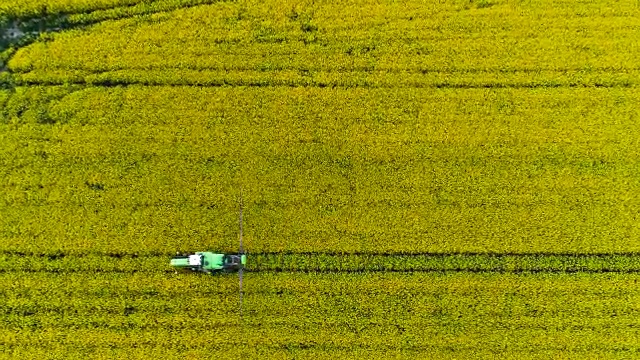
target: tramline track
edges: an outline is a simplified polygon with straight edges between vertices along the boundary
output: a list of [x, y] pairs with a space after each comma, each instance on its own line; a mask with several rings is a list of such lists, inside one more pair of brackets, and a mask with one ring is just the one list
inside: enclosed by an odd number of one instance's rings
[[[352, 254], [303, 252], [299, 253], [288, 252], [282, 253], [261, 252], [249, 254], [246, 270], [250, 272], [350, 273], [371, 272], [461, 272], [486, 273], [640, 273], [640, 255], [636, 253], [591, 254], [549, 253], [422, 253], [407, 254], [381, 253], [356, 253]], [[129, 253], [28, 253], [5, 251], [0, 253], [0, 272], [31, 272], [76, 273], [92, 272], [99, 273], [172, 273], [175, 271], [166, 265], [170, 254], [152, 253], [143, 254]]]

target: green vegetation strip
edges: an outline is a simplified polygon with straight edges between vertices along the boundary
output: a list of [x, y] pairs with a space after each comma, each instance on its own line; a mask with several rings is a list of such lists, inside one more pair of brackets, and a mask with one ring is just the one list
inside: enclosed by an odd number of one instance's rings
[[[640, 254], [631, 253], [613, 254], [503, 254], [475, 253], [441, 254], [342, 254], [317, 253], [261, 253], [249, 255], [247, 270], [255, 272], [516, 272], [588, 272], [616, 272], [625, 273], [640, 272]], [[168, 264], [171, 254], [60, 254], [26, 254], [6, 252], [0, 256], [0, 272], [76, 272], [131, 273], [136, 272], [155, 273], [173, 271]]]

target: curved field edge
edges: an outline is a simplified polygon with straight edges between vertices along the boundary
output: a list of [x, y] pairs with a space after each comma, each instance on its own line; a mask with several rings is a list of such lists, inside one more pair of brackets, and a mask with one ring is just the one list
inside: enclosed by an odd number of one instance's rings
[[75, 0], [69, 1], [47, 0], [12, 0], [0, 2], [0, 17], [8, 21], [42, 19], [53, 16], [64, 17], [71, 23], [80, 23], [90, 21], [100, 21], [110, 19], [117, 19], [128, 16], [141, 15], [154, 11], [163, 11], [180, 8], [225, 1], [226, 0], [100, 0], [96, 1], [90, 0]]
[[149, 16], [186, 8], [215, 3], [223, 0], [157, 0], [153, 1], [129, 0], [122, 0], [88, 1], [81, 0], [72, 2], [46, 1], [19, 1], [6, 4], [0, 3], [0, 88], [11, 89], [24, 82], [14, 76], [14, 72], [8, 65], [11, 59], [20, 49], [35, 43], [45, 43], [53, 38], [55, 33], [77, 29], [85, 29], [92, 25], [105, 21]]

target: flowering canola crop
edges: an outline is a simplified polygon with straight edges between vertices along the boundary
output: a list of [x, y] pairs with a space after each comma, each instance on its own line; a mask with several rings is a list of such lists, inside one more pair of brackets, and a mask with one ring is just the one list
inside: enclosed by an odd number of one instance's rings
[[[357, 1], [40, 0], [0, 2], [0, 299], [0, 346], [14, 357], [202, 358], [219, 351], [248, 358], [526, 358], [557, 357], [632, 358], [637, 351], [636, 276], [639, 265], [640, 157], [638, 37], [640, 14], [636, 1], [590, 2], [484, 0], [410, 1]], [[167, 261], [175, 251], [237, 251], [239, 192], [244, 200], [244, 241], [249, 254], [241, 317], [236, 275], [212, 277], [172, 273]], [[5, 39], [15, 26], [28, 33], [19, 40]]]

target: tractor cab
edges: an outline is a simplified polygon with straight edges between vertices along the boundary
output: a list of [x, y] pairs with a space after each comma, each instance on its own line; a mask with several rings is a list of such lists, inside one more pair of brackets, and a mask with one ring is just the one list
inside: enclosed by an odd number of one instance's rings
[[227, 267], [238, 267], [243, 266], [245, 262], [244, 258], [246, 257], [243, 255], [225, 255], [224, 260], [224, 266]]

